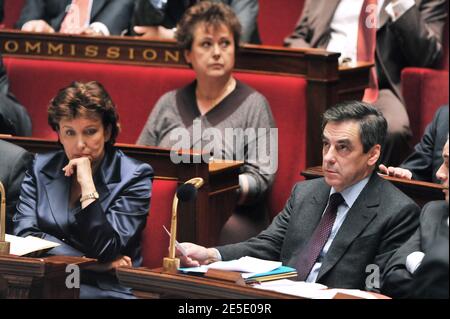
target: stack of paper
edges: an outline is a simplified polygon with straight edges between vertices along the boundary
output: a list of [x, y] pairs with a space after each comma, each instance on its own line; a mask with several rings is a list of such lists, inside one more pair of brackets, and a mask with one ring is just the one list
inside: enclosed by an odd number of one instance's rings
[[179, 270], [186, 273], [205, 273], [209, 269], [216, 269], [220, 270], [242, 272], [242, 277], [248, 282], [258, 282], [290, 277], [296, 276], [297, 274], [295, 269], [290, 267], [282, 266], [282, 263], [277, 261], [270, 261], [247, 256], [246, 256], [236, 260], [216, 262], [206, 266], [186, 268], [180, 268]]

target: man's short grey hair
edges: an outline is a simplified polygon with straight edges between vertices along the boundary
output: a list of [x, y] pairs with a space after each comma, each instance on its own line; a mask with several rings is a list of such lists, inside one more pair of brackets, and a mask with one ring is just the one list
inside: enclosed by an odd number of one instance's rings
[[327, 124], [330, 122], [336, 122], [355, 121], [359, 123], [360, 131], [360, 137], [363, 147], [364, 154], [366, 153], [375, 145], [379, 144], [383, 150], [383, 148], [387, 133], [387, 123], [382, 113], [373, 106], [367, 103], [359, 101], [348, 101], [339, 103], [329, 109], [323, 114], [322, 121], [322, 132]]

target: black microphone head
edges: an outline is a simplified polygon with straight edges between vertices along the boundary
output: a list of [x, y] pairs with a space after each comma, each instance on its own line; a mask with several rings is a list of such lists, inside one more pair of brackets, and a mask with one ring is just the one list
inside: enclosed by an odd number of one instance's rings
[[180, 186], [177, 191], [177, 196], [179, 200], [184, 202], [189, 201], [195, 198], [197, 194], [197, 190], [194, 185], [190, 184], [184, 184]]

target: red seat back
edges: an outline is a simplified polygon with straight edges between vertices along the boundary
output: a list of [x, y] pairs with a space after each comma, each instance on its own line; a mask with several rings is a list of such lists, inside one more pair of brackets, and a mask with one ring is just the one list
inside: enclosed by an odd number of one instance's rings
[[[54, 132], [48, 127], [46, 111], [48, 103], [58, 90], [74, 80], [84, 81], [97, 80], [103, 84], [116, 104], [119, 113], [122, 130], [118, 138], [118, 142], [127, 143], [135, 143], [143, 127], [151, 110], [159, 98], [166, 92], [185, 85], [194, 79], [194, 72], [189, 69], [138, 66], [43, 60], [25, 59], [6, 57], [5, 64], [11, 83], [11, 90], [28, 110], [33, 122], [33, 137], [55, 138]], [[269, 102], [279, 131], [278, 164], [277, 176], [270, 195], [270, 209], [272, 217], [282, 209], [290, 193], [293, 184], [300, 179], [300, 173], [306, 166], [306, 121], [307, 117], [306, 104], [306, 81], [303, 77], [236, 72], [236, 77], [254, 88], [265, 96]]]
[[24, 4], [25, 0], [4, 0], [4, 18], [3, 23], [5, 28], [14, 28], [15, 23], [16, 23], [20, 16], [21, 11]]
[[294, 31], [295, 26], [303, 9], [305, 0], [264, 0], [259, 2], [259, 8], [258, 25], [262, 44], [267, 45], [282, 45], [284, 38]]
[[169, 236], [164, 232], [163, 225], [168, 229], [170, 229], [172, 204], [173, 198], [177, 188], [177, 182], [157, 179], [154, 179], [152, 187], [152, 195], [149, 214], [146, 226], [143, 232], [141, 243], [142, 245], [143, 267], [154, 268], [161, 267], [162, 265], [163, 258], [168, 256]]

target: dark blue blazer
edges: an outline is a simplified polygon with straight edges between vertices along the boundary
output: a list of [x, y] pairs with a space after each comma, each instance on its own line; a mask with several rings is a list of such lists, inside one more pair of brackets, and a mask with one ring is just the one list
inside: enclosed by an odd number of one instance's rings
[[100, 198], [82, 210], [71, 214], [68, 207], [71, 179], [64, 176], [62, 169], [69, 161], [63, 151], [36, 155], [33, 167], [27, 172], [21, 187], [21, 193], [14, 218], [14, 233], [19, 236], [33, 235], [62, 244], [48, 252], [53, 255], [61, 255], [84, 256], [95, 258], [102, 262], [112, 261], [120, 255], [128, 255], [132, 260], [134, 266], [138, 266], [142, 263], [141, 248], [141, 233], [145, 226], [148, 213], [151, 194], [151, 181], [154, 173], [150, 166], [125, 156], [122, 151], [112, 148], [106, 151], [105, 156], [94, 177], [94, 182]]

